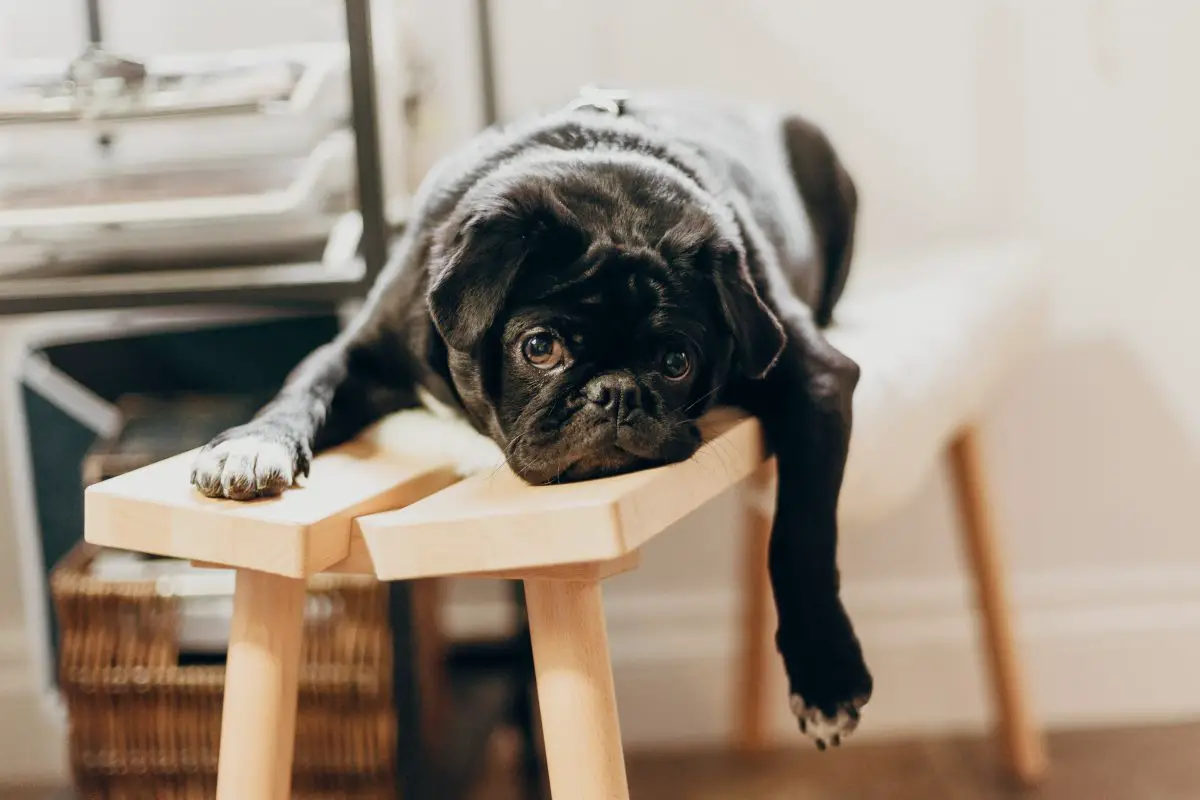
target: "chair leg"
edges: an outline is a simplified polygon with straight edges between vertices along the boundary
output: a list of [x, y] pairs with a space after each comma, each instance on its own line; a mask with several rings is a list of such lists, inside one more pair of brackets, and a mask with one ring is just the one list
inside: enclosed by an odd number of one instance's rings
[[298, 694], [298, 679], [306, 588], [306, 581], [248, 570], [238, 570], [224, 695], [217, 784], [217, 800], [290, 800]]
[[949, 455], [955, 490], [962, 520], [962, 531], [980, 611], [994, 701], [999, 718], [999, 729], [1007, 765], [1017, 779], [1026, 784], [1034, 784], [1041, 779], [1048, 767], [1042, 732], [1034, 721], [1018, 664], [1003, 568], [989, 507], [977, 431], [968, 427], [951, 444]]
[[525, 588], [542, 725], [552, 797], [556, 800], [629, 800], [600, 584], [598, 580], [584, 581], [526, 579]]
[[743, 534], [740, 591], [741, 615], [739, 655], [734, 688], [735, 708], [734, 748], [744, 753], [761, 752], [767, 745], [766, 689], [769, 660], [773, 651], [770, 627], [772, 614], [769, 580], [767, 565], [770, 534], [773, 518], [773, 499], [770, 490], [774, 474], [774, 461], [768, 461], [759, 468], [743, 488], [745, 530]]

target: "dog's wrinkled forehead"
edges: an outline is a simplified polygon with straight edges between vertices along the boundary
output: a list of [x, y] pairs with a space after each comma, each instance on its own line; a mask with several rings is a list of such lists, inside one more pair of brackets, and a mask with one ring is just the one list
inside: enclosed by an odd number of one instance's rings
[[460, 202], [457, 213], [442, 227], [434, 247], [430, 304], [436, 325], [454, 349], [473, 350], [518, 288], [522, 296], [536, 298], [569, 291], [602, 275], [606, 282], [625, 278], [634, 297], [662, 297], [668, 264], [675, 271], [688, 268], [687, 260], [718, 233], [719, 225], [697, 202], [688, 186], [662, 172], [662, 165], [649, 158], [580, 159], [553, 160], [503, 168], [480, 181]]
[[588, 248], [572, 261], [547, 270], [529, 269], [514, 284], [513, 298], [525, 302], [553, 302], [590, 307], [602, 307], [607, 311], [634, 314], [649, 314], [672, 300], [672, 296], [679, 293], [683, 276], [671, 269], [665, 256], [658, 250], [642, 247], [629, 247], [612, 242], [610, 238], [602, 234], [592, 237]]

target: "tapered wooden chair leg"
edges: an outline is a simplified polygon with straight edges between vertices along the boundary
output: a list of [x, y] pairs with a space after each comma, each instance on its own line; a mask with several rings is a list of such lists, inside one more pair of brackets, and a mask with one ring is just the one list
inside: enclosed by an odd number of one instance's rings
[[238, 570], [227, 664], [218, 769], [217, 800], [290, 800], [298, 693], [298, 682], [306, 586], [303, 580], [247, 570]]
[[734, 747], [742, 753], [761, 752], [767, 744], [766, 690], [769, 660], [774, 650], [771, 630], [772, 610], [767, 560], [773, 515], [774, 496], [771, 490], [775, 469], [773, 460], [763, 464], [743, 487], [744, 530], [741, 545], [743, 551], [739, 586], [741, 623], [738, 633], [740, 641], [733, 696], [735, 702], [733, 740]]
[[628, 790], [604, 615], [600, 581], [574, 581], [543, 579], [526, 579], [525, 588], [543, 733], [553, 800], [628, 800]]
[[1044, 776], [1048, 765], [1043, 735], [1033, 717], [1018, 662], [1003, 568], [989, 507], [977, 431], [968, 427], [952, 444], [950, 450], [951, 470], [962, 521], [962, 532], [981, 617], [987, 660], [1002, 744], [1007, 764], [1016, 778], [1026, 784], [1036, 783]]

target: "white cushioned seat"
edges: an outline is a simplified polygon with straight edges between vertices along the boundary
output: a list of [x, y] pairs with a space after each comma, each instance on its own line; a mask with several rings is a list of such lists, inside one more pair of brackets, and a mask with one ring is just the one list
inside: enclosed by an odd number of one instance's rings
[[890, 513], [919, 487], [958, 429], [978, 419], [991, 392], [1032, 354], [1048, 323], [1045, 282], [1028, 250], [1012, 243], [948, 248], [892, 263], [861, 263], [835, 313], [835, 324], [828, 335], [831, 342], [860, 365], [862, 374], [854, 399], [854, 430], [840, 504], [841, 521], [854, 523], [875, 521]]
[[[1027, 250], [1013, 244], [951, 247], [885, 263], [860, 262], [837, 312], [829, 340], [861, 366], [862, 376], [856, 392], [854, 430], [841, 501], [841, 517], [844, 522], [866, 522], [885, 517], [918, 488], [956, 431], [977, 418], [993, 388], [1032, 352], [1046, 325], [1044, 282]], [[453, 462], [465, 474], [495, 468], [503, 458], [494, 444], [448, 413], [413, 411], [393, 415], [371, 433], [380, 446], [413, 455], [427, 455]]]

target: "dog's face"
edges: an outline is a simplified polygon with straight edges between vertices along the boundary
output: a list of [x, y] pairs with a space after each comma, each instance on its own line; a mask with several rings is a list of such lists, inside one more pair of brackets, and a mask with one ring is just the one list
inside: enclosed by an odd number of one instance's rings
[[653, 166], [605, 163], [563, 165], [486, 182], [466, 197], [435, 245], [429, 304], [435, 325], [448, 346], [450, 375], [468, 413], [503, 448], [512, 470], [531, 483], [579, 480], [690, 458], [702, 441], [695, 422], [715, 401], [734, 370], [758, 375], [768, 369], [783, 345], [781, 329], [751, 286], [739, 237], [694, 188], [664, 179]]

